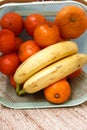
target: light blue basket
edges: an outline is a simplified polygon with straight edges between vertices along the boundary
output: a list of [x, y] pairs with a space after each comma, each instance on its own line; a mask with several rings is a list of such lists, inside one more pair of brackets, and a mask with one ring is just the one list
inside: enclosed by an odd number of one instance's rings
[[[87, 65], [83, 68], [84, 70], [84, 71], [78, 78], [74, 79], [70, 82], [72, 87], [72, 94], [70, 98], [70, 100], [65, 103], [59, 105], [55, 105], [48, 102], [44, 99], [44, 97], [40, 91], [39, 93], [32, 95], [34, 94], [28, 95], [30, 94], [22, 96], [24, 97], [18, 97], [20, 96], [16, 95], [15, 91], [10, 84], [8, 78], [5, 76], [1, 74], [0, 75], [0, 103], [5, 106], [11, 108], [19, 109], [23, 109], [28, 108], [26, 109], [33, 108], [45, 108], [62, 107], [69, 107], [78, 105], [86, 101], [87, 99]], [[72, 1], [57, 1], [57, 2], [52, 1], [50, 2], [41, 2], [17, 3], [13, 3], [5, 4], [1, 6], [0, 7], [0, 19], [6, 12], [13, 11], [17, 13], [18, 13], [25, 18], [28, 15], [32, 13], [40, 13], [44, 15], [47, 19], [52, 20], [54, 19], [54, 17], [58, 10], [59, 10], [63, 7], [67, 5], [76, 5], [82, 8], [87, 12], [87, 7], [84, 5], [80, 3]], [[79, 38], [74, 40], [77, 44], [79, 48], [79, 52], [87, 54], [87, 31]], [[26, 40], [28, 37], [28, 36], [24, 34], [22, 34], [22, 38], [23, 36]]]

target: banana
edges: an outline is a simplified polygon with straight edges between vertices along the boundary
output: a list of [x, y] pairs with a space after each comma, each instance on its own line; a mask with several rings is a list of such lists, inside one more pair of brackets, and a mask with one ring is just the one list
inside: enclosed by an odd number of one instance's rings
[[27, 79], [38, 71], [52, 63], [60, 59], [70, 55], [73, 54], [77, 53], [78, 52], [78, 48], [76, 44], [77, 43], [75, 43], [71, 41], [66, 41], [58, 43], [57, 43], [48, 47], [47, 47], [44, 49], [43, 49], [37, 53], [33, 55], [20, 65], [16, 71], [14, 75], [14, 79], [16, 83], [20, 84], [24, 83], [25, 79], [26, 81]]
[[84, 64], [85, 65], [87, 62], [87, 55], [85, 54], [74, 54], [72, 55], [67, 57], [58, 61], [57, 61], [54, 63], [50, 65], [45, 68], [44, 68], [35, 74], [25, 81], [24, 85], [23, 86], [24, 91], [28, 93], [34, 93], [54, 83], [57, 81], [58, 81], [64, 78], [70, 74], [74, 72], [80, 68], [82, 68]]

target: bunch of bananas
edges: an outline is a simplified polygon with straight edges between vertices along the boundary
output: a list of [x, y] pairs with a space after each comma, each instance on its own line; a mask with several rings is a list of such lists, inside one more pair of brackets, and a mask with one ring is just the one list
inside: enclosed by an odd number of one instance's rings
[[23, 84], [23, 90], [28, 93], [33, 93], [37, 92], [54, 83], [66, 77], [77, 70], [83, 67], [87, 62], [87, 56], [86, 54], [82, 54], [78, 53], [78, 47], [76, 43], [72, 41], [66, 41], [58, 43], [57, 43], [53, 45], [49, 46], [45, 48], [33, 55], [21, 64], [16, 71], [14, 75], [14, 79], [17, 84]]

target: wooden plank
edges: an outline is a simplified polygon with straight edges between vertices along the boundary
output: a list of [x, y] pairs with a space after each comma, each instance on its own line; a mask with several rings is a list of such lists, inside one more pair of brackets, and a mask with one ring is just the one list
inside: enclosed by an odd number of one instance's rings
[[87, 130], [87, 102], [81, 105], [76, 107], [66, 108], [47, 109], [37, 109], [21, 110], [9, 109], [0, 105], [0, 130], [49, 130], [47, 129], [51, 130], [55, 129], [56, 130]]

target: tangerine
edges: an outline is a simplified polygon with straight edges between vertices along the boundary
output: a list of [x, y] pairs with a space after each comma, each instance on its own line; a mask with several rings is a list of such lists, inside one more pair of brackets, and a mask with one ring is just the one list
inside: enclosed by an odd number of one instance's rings
[[27, 32], [30, 36], [33, 36], [34, 32], [34, 31], [36, 27], [37, 26], [42, 23], [46, 21], [46, 19], [43, 15], [39, 14], [31, 14], [27, 16], [25, 20], [25, 28]]
[[1, 27], [4, 29], [8, 29], [12, 31], [12, 33], [13, 31], [15, 35], [19, 35], [22, 31], [24, 27], [24, 21], [21, 15], [18, 14], [14, 12], [9, 12], [5, 14], [4, 14], [2, 18], [1, 19]]
[[13, 32], [7, 29], [1, 29], [0, 32], [0, 52], [4, 53], [8, 53], [14, 50], [16, 46], [15, 41], [15, 36]]
[[52, 102], [50, 103], [60, 104], [66, 102], [69, 98], [71, 94], [71, 88], [67, 80], [66, 79], [66, 78], [63, 79], [45, 88], [44, 89], [44, 95], [47, 101]]
[[67, 5], [69, 6], [65, 6], [60, 10], [59, 10], [55, 17], [55, 20], [54, 20], [60, 31], [62, 37], [66, 39], [71, 39], [80, 37], [86, 30], [87, 28], [87, 16], [85, 10], [84, 10], [81, 8], [77, 6], [73, 5]]
[[7, 54], [1, 55], [0, 62], [0, 72], [6, 75], [10, 75], [14, 74], [15, 71], [20, 64], [20, 62], [18, 56], [15, 52], [12, 52]]
[[34, 40], [30, 40], [26, 41], [20, 45], [18, 53], [19, 58], [22, 63], [24, 61], [31, 56], [39, 51], [40, 51], [40, 47], [38, 46]]
[[62, 38], [60, 37], [60, 33], [58, 28], [57, 25], [51, 22], [46, 22], [44, 23], [43, 23], [39, 25], [35, 28], [34, 35], [34, 39], [38, 45], [42, 48], [43, 48], [56, 43], [62, 41]]

